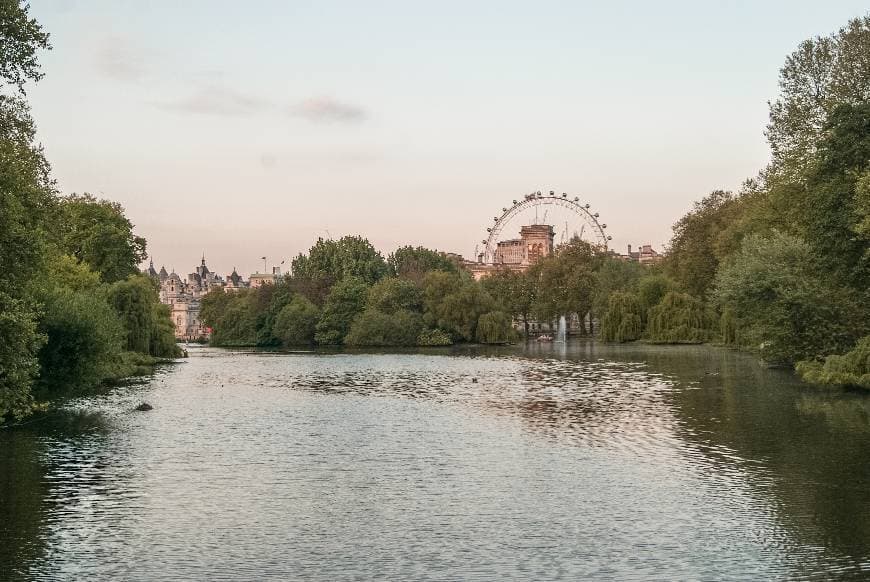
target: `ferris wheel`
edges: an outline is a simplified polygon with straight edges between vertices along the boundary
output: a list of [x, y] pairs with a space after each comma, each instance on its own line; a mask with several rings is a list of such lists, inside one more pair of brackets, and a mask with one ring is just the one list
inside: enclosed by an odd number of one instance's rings
[[528, 224], [547, 224], [553, 226], [557, 243], [564, 243], [576, 238], [586, 241], [605, 251], [612, 237], [606, 234], [607, 225], [598, 221], [600, 213], [591, 211], [589, 203], [581, 203], [579, 197], [568, 198], [567, 193], [557, 194], [551, 189], [547, 195], [539, 191], [525, 195], [522, 200], [513, 200], [511, 206], [503, 208], [500, 216], [493, 217], [493, 226], [487, 229], [488, 237], [481, 241], [485, 248], [483, 254], [484, 263], [494, 263], [498, 244], [506, 236], [514, 236], [514, 228], [518, 232], [520, 226]]

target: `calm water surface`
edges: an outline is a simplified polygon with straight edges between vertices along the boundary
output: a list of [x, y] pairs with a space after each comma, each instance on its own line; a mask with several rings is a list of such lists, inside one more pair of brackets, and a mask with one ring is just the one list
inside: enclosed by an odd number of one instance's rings
[[[189, 360], [162, 369], [143, 383], [68, 402], [66, 411], [15, 429], [0, 430], [0, 579], [19, 580], [550, 580], [559, 579], [651, 580], [870, 579], [870, 400], [861, 394], [825, 391], [799, 384], [787, 373], [766, 369], [745, 355], [707, 347], [604, 346], [580, 342], [575, 344], [397, 354], [271, 354], [193, 348]], [[148, 413], [132, 411], [143, 399], [155, 407]]]

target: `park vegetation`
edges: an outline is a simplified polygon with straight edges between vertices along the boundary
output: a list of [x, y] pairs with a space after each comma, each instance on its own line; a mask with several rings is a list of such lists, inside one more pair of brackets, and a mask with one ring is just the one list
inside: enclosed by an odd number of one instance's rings
[[138, 264], [145, 258], [145, 241], [134, 234], [132, 225], [118, 204], [85, 195], [60, 196], [51, 177], [50, 167], [38, 142], [25, 93], [25, 84], [42, 78], [36, 53], [49, 49], [48, 36], [17, 0], [0, 0], [0, 148], [0, 418], [21, 418], [54, 397], [88, 389], [147, 370], [156, 360], [180, 356], [167, 307], [159, 304], [156, 284], [139, 273]]

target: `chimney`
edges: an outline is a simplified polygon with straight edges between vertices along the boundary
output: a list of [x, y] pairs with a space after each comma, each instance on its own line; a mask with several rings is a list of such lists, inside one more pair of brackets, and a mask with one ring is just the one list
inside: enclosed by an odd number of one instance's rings
[[632, 247], [630, 243], [627, 247], [627, 251], [629, 256], [631, 255], [631, 251]]

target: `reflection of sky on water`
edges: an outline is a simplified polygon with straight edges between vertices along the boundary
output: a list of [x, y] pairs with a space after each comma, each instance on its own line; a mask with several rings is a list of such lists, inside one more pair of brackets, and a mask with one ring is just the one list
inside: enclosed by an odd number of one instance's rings
[[[797, 384], [790, 375], [761, 368], [745, 355], [702, 347], [606, 346], [579, 342], [564, 346], [439, 350], [415, 354], [265, 354], [196, 349], [189, 361], [160, 371], [149, 383], [70, 402], [69, 409], [93, 411], [1, 434], [3, 464], [21, 479], [3, 480], [2, 501], [22, 501], [3, 515], [19, 535], [0, 554], [0, 566], [19, 563], [25, 578], [160, 579], [297, 575], [310, 578], [577, 578], [644, 579], [667, 572], [672, 578], [821, 577], [823, 572], [860, 580], [868, 555], [866, 471], [867, 401], [862, 397], [821, 392]], [[131, 409], [145, 398], [156, 407], [151, 413], [134, 413]]]

